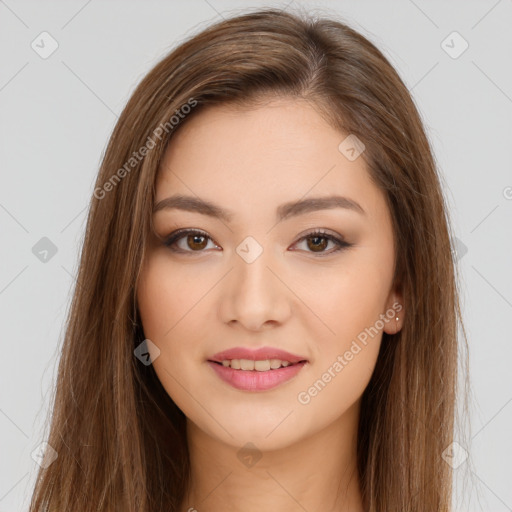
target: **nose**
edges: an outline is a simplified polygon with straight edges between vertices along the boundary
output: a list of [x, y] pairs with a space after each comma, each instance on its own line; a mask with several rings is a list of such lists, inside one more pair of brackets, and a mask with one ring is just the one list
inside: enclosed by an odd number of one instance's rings
[[283, 324], [289, 317], [291, 313], [291, 302], [293, 294], [286, 284], [286, 280], [280, 271], [275, 261], [270, 256], [270, 251], [265, 249], [253, 262], [248, 262], [237, 254], [233, 254], [233, 267], [221, 285], [221, 302], [220, 313], [223, 322], [229, 325], [239, 324], [249, 331], [257, 331]]

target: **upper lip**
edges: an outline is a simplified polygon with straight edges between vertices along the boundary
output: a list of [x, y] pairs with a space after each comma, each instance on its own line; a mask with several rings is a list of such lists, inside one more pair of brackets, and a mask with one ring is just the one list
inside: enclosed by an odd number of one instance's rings
[[213, 355], [209, 360], [221, 363], [225, 360], [241, 359], [254, 360], [263, 360], [278, 359], [283, 361], [287, 361], [291, 363], [296, 363], [307, 360], [305, 357], [293, 354], [284, 350], [272, 347], [265, 346], [257, 349], [253, 349], [241, 347], [236, 347], [219, 352]]

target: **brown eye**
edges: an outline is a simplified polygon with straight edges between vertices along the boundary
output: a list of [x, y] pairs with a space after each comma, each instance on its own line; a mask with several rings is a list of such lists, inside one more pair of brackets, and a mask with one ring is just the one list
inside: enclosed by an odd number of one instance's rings
[[[329, 255], [352, 246], [353, 244], [346, 242], [342, 239], [335, 236], [334, 235], [320, 230], [315, 232], [310, 233], [302, 237], [297, 243], [301, 243], [306, 241], [306, 247], [305, 252], [313, 253], [320, 257]], [[325, 251], [331, 241], [334, 247], [331, 251]]]
[[206, 242], [208, 238], [202, 235], [194, 234], [190, 234], [186, 236], [186, 241], [189, 247], [194, 250], [200, 250], [205, 248], [207, 244]]
[[308, 248], [309, 248], [314, 252], [318, 252], [318, 251], [322, 252], [328, 245], [329, 241], [326, 236], [315, 236], [313, 237], [309, 237], [307, 238], [308, 242]]
[[206, 233], [196, 230], [180, 230], [171, 234], [164, 243], [171, 250], [175, 252], [187, 253], [198, 252], [204, 252], [203, 250], [207, 247], [208, 243], [211, 239]]

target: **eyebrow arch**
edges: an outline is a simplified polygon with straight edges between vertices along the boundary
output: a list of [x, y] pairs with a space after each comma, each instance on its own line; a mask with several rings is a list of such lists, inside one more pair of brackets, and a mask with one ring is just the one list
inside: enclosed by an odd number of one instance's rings
[[[346, 197], [334, 195], [335, 196], [315, 197], [284, 203], [277, 208], [276, 216], [278, 221], [310, 212], [329, 209], [342, 208], [351, 210], [366, 216], [366, 213], [359, 203]], [[210, 202], [193, 196], [177, 195], [173, 195], [158, 202], [153, 209], [153, 214], [161, 210], [168, 209], [179, 209], [210, 216], [216, 218], [229, 222], [233, 219], [234, 213]]]

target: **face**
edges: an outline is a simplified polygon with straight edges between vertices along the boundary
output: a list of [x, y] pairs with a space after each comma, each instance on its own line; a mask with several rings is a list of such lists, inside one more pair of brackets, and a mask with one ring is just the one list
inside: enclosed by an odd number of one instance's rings
[[[348, 159], [338, 147], [347, 136], [329, 126], [308, 102], [292, 99], [277, 99], [257, 108], [242, 110], [221, 106], [211, 107], [188, 121], [170, 142], [157, 178], [153, 236], [138, 286], [137, 299], [145, 336], [161, 351], [152, 362], [163, 387], [196, 428], [225, 443], [239, 447], [250, 441], [263, 450], [285, 447], [342, 420], [347, 411], [358, 403], [376, 364], [383, 331], [395, 333], [397, 326], [392, 306], [402, 298], [392, 287], [394, 260], [392, 224], [383, 193], [370, 180], [363, 157]], [[206, 202], [215, 207], [200, 207], [184, 200], [179, 204], [164, 200], [179, 195]], [[329, 205], [309, 202], [301, 206], [283, 207], [300, 201], [333, 197], [345, 198]], [[272, 359], [293, 359], [279, 350], [298, 356], [295, 364], [267, 369], [280, 364]], [[249, 352], [215, 356], [222, 352], [237, 347]], [[247, 370], [250, 360], [258, 360], [257, 369]], [[252, 353], [265, 346], [270, 352]]]

